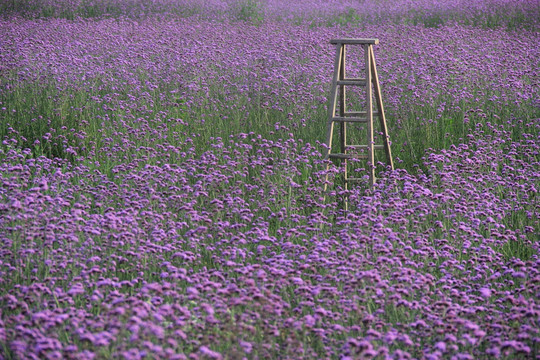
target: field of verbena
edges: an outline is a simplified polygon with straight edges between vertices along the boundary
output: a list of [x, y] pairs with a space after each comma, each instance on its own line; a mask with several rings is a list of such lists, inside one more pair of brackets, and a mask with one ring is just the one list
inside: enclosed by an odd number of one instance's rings
[[[336, 2], [179, 1], [99, 0], [75, 1], [0, 1], [0, 359], [411, 359], [535, 359], [540, 355], [540, 212], [539, 9], [536, 1], [394, 1]], [[344, 192], [338, 163], [330, 167], [329, 194], [323, 192], [327, 168], [321, 156], [334, 51], [328, 40], [341, 37], [379, 37], [375, 51], [397, 170], [389, 173], [381, 164], [378, 182], [372, 190], [364, 183]], [[351, 49], [349, 74], [360, 73], [362, 54]], [[365, 128], [349, 127], [352, 142], [364, 144]], [[363, 109], [362, 94], [351, 91], [350, 108]], [[365, 177], [365, 162], [350, 166], [356, 177]], [[340, 209], [345, 196], [350, 204], [347, 214]]]

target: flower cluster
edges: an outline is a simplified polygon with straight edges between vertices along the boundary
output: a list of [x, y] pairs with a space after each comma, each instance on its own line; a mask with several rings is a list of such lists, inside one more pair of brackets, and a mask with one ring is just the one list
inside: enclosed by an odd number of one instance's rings
[[[539, 47], [508, 45], [516, 42], [515, 35], [503, 30], [485, 30], [459, 26], [431, 29], [410, 25], [367, 25], [361, 28], [311, 28], [284, 23], [269, 23], [256, 27], [243, 23], [204, 21], [195, 18], [181, 19], [150, 18], [138, 21], [123, 19], [72, 22], [63, 20], [34, 21], [17, 18], [0, 22], [0, 31], [5, 34], [0, 64], [4, 76], [0, 118], [5, 125], [0, 128], [0, 136], [5, 142], [23, 147], [38, 147], [44, 154], [74, 159], [81, 156], [105, 154], [104, 147], [115, 147], [118, 136], [123, 139], [118, 148], [127, 153], [126, 142], [167, 145], [185, 141], [188, 135], [195, 133], [203, 137], [194, 143], [204, 145], [210, 136], [221, 137], [251, 130], [277, 140], [272, 134], [275, 121], [295, 131], [296, 135], [313, 143], [324, 133], [328, 84], [331, 77], [334, 50], [328, 40], [341, 37], [378, 37], [381, 43], [375, 51], [394, 152], [409, 165], [418, 162], [425, 148], [435, 148], [465, 141], [468, 128], [476, 121], [489, 121], [501, 124], [511, 121], [519, 125], [514, 132], [529, 132], [530, 119], [538, 117], [537, 59], [540, 55]], [[350, 47], [348, 71], [352, 77], [362, 71], [362, 54], [354, 47]], [[534, 44], [539, 42], [538, 32], [521, 31], [520, 42]], [[350, 91], [351, 109], [362, 109], [362, 94]], [[34, 97], [33, 105], [20, 99]], [[352, 143], [365, 143], [360, 139], [350, 138]], [[97, 161], [104, 162], [112, 156], [108, 154]], [[363, 134], [362, 128], [349, 134]]]
[[[218, 11], [193, 0], [188, 4], [199, 9], [196, 17], [155, 16], [68, 20], [55, 18], [36, 20], [14, 17], [0, 20], [0, 347], [0, 357], [10, 359], [272, 359], [412, 359], [534, 358], [539, 355], [540, 277], [539, 207], [540, 167], [538, 68], [540, 46], [511, 46], [518, 43], [539, 44], [539, 33], [522, 29], [517, 33], [451, 24], [433, 28], [400, 18], [397, 0], [381, 14], [375, 1], [364, 8], [391, 21], [354, 27], [311, 27], [293, 18], [303, 12], [327, 20], [336, 14], [319, 1], [285, 5], [276, 0], [258, 8], [268, 20], [257, 25], [229, 20], [230, 1], [219, 2]], [[403, 168], [381, 173], [371, 189], [362, 163], [349, 164], [354, 177], [366, 180], [346, 190], [340, 184], [339, 166], [326, 166], [319, 142], [325, 132], [327, 93], [334, 51], [328, 39], [343, 37], [378, 37], [382, 44], [375, 49], [396, 163]], [[465, 2], [414, 1], [410, 12], [438, 14]], [[356, 77], [362, 69], [362, 54], [350, 47], [348, 75]], [[120, 15], [141, 10], [142, 1], [115, 1]], [[150, 1], [151, 12], [170, 12], [176, 1]], [[466, 1], [469, 7], [485, 8], [510, 1]], [[361, 11], [357, 1], [338, 8], [353, 17]], [[361, 94], [351, 90], [351, 107], [362, 107]], [[362, 128], [349, 127], [349, 134], [361, 142]], [[92, 11], [93, 1], [68, 3]], [[55, 2], [59, 8], [47, 5], [53, 15], [68, 2]], [[46, 1], [27, 2], [40, 12]], [[348, 212], [339, 207], [347, 201]]]
[[204, 19], [237, 20], [258, 23], [262, 21], [283, 21], [308, 24], [314, 26], [358, 24], [368, 22], [372, 23], [384, 21], [403, 24], [419, 24], [426, 27], [438, 27], [445, 24], [458, 24], [494, 28], [499, 27], [518, 28], [524, 26], [537, 28], [540, 11], [535, 0], [457, 0], [438, 2], [427, 0], [407, 0], [367, 1], [307, 0], [293, 3], [281, 0], [154, 0], [150, 2], [142, 0], [61, 0], [57, 1], [45, 0], [14, 0], [0, 4], [0, 12], [9, 16], [14, 14], [26, 17], [58, 17], [70, 19], [85, 18], [122, 17], [141, 18], [158, 14], [166, 16], [197, 17]]
[[[84, 167], [57, 163], [47, 158], [27, 158], [28, 152], [8, 151], [2, 164], [2, 230], [1, 265], [2, 341], [7, 351], [15, 357], [70, 358], [180, 358], [268, 357], [333, 358], [339, 355], [396, 358], [411, 357], [446, 358], [531, 356], [538, 351], [539, 282], [538, 207], [538, 142], [528, 138], [512, 143], [509, 132], [493, 127], [471, 135], [470, 143], [427, 155], [424, 166], [429, 170], [413, 176], [402, 169], [385, 175], [372, 190], [348, 190], [349, 212], [328, 211], [329, 200], [323, 201], [322, 171], [307, 176], [303, 167], [311, 164], [315, 149], [293, 138], [273, 143], [251, 133], [212, 142], [213, 150], [176, 164], [117, 167], [113, 179]], [[518, 229], [508, 228], [508, 218], [517, 216], [524, 225]], [[287, 157], [277, 161], [274, 153], [287, 153]]]

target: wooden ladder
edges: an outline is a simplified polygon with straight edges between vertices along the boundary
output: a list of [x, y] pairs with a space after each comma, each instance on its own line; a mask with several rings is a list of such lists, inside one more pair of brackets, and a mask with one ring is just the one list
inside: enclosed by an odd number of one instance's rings
[[[387, 164], [394, 170], [386, 121], [372, 45], [379, 44], [379, 39], [334, 39], [329, 42], [336, 45], [336, 51], [333, 76], [328, 114], [328, 120], [326, 140], [326, 150], [325, 159], [339, 159], [344, 161], [344, 185], [346, 190], [349, 182], [359, 181], [361, 178], [349, 178], [347, 170], [347, 159], [364, 159], [368, 162], [367, 166], [369, 175], [369, 181], [371, 186], [376, 182], [375, 173], [374, 150], [385, 150]], [[346, 45], [361, 45], [364, 51], [365, 73], [365, 78], [347, 78], [345, 70]], [[366, 111], [346, 112], [346, 93], [345, 86], [362, 86], [366, 88], [366, 99], [367, 107]], [[347, 145], [347, 123], [360, 123], [367, 124], [367, 145]], [[373, 116], [378, 116], [383, 136], [383, 145], [374, 145], [374, 131]], [[340, 123], [340, 153], [332, 153], [332, 142], [334, 126], [336, 122]], [[350, 153], [349, 150], [367, 150], [367, 153], [360, 154], [356, 153]], [[377, 106], [377, 111], [373, 111], [373, 89]], [[326, 174], [325, 191], [328, 183], [328, 176]], [[337, 109], [338, 97], [338, 86], [339, 88], [339, 109]], [[330, 165], [328, 161], [327, 171]]]

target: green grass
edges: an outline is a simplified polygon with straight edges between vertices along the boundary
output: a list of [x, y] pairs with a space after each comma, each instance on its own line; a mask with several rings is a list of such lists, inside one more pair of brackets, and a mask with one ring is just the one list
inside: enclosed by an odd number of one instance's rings
[[261, 25], [264, 21], [264, 12], [263, 3], [259, 0], [235, 0], [232, 4], [230, 9], [231, 17], [235, 20], [239, 21], [243, 21], [257, 25]]
[[[0, 112], [0, 139], [7, 140], [9, 145], [24, 149], [31, 148], [33, 157], [42, 156], [63, 158], [74, 163], [80, 159], [92, 155], [93, 159], [100, 161], [100, 169], [107, 172], [122, 161], [111, 162], [107, 157], [100, 157], [100, 153], [109, 144], [107, 139], [118, 138], [125, 134], [133, 134], [146, 125], [146, 130], [152, 129], [160, 132], [161, 139], [149, 139], [152, 135], [149, 131], [143, 140], [151, 141], [155, 145], [169, 142], [181, 142], [185, 136], [186, 127], [181, 125], [185, 112], [185, 107], [181, 101], [173, 95], [169, 95], [164, 99], [163, 94], [168, 92], [166, 87], [161, 88], [162, 92], [148, 90], [136, 95], [139, 108], [149, 110], [136, 114], [145, 117], [136, 119], [129, 113], [129, 104], [133, 104], [133, 96], [128, 89], [119, 93], [106, 87], [98, 78], [90, 87], [71, 84], [63, 88], [56, 82], [13, 84], [11, 89], [0, 93], [0, 103], [5, 105], [6, 109]], [[145, 144], [138, 137], [140, 144]]]
[[[88, 158], [84, 164], [112, 176], [112, 169], [140, 155], [140, 147], [166, 145], [192, 147], [197, 155], [212, 149], [209, 144], [212, 138], [228, 138], [230, 134], [253, 133], [274, 141], [287, 138], [290, 132], [297, 138], [312, 144], [324, 141], [326, 130], [327, 105], [315, 101], [300, 108], [293, 101], [282, 103], [282, 109], [274, 109], [262, 106], [258, 93], [234, 97], [234, 106], [216, 109], [214, 104], [224, 104], [229, 101], [218, 84], [210, 86], [209, 95], [215, 101], [196, 108], [186, 108], [181, 99], [170, 93], [170, 85], [160, 84], [158, 89], [142, 89], [133, 94], [128, 88], [113, 91], [97, 78], [90, 87], [79, 84], [62, 86], [54, 82], [12, 84], [12, 90], [0, 92], [0, 102], [7, 108], [0, 112], [0, 139], [8, 141], [8, 145], [20, 148], [30, 148], [34, 157], [42, 155], [63, 158], [75, 163]], [[477, 84], [478, 88], [470, 91], [478, 94], [475, 102], [458, 104], [463, 111], [446, 109], [440, 110], [430, 104], [412, 104], [407, 108], [396, 109], [387, 104], [386, 112], [394, 159], [398, 158], [397, 166], [410, 170], [416, 165], [420, 165], [426, 149], [444, 149], [454, 144], [466, 141], [466, 137], [477, 124], [490, 122], [496, 125], [504, 125], [509, 118], [521, 119], [521, 124], [513, 127], [513, 140], [520, 139], [521, 133], [535, 130], [526, 126], [527, 120], [540, 117], [540, 111], [530, 103], [500, 107], [489, 100], [496, 91], [484, 90], [483, 84]], [[366, 127], [348, 125], [348, 144], [365, 144]], [[102, 156], [116, 145], [126, 141], [130, 144], [120, 156]], [[451, 103], [453, 98], [443, 93], [433, 100], [434, 104]], [[162, 160], [159, 154], [148, 157], [147, 164]], [[170, 153], [167, 161], [172, 163], [180, 159], [178, 154]], [[129, 111], [134, 98], [138, 98], [138, 110]], [[339, 130], [335, 127], [333, 143], [335, 147], [338, 142]], [[375, 124], [375, 141], [380, 144], [379, 127]], [[483, 112], [467, 113], [465, 109], [483, 109]], [[384, 161], [384, 154], [378, 152], [376, 161]], [[356, 168], [366, 166], [359, 163]]]

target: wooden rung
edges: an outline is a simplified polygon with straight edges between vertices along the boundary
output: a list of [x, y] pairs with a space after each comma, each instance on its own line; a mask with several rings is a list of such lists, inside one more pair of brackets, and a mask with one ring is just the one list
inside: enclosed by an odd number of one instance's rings
[[335, 159], [366, 159], [369, 157], [365, 154], [347, 154], [338, 153], [334, 154], [329, 154], [329, 157]]
[[339, 80], [337, 81], [337, 85], [343, 85], [362, 86], [366, 86], [366, 80], [364, 79], [345, 79], [343, 80]]
[[[368, 146], [366, 145], [347, 145], [347, 148], [352, 149], [363, 149], [367, 150], [368, 148]], [[384, 150], [384, 145], [374, 145], [374, 149], [377, 150]]]
[[[345, 118], [346, 117], [360, 117], [367, 116], [367, 112], [365, 111], [352, 111], [350, 112], [346, 112], [343, 114]], [[379, 116], [379, 112], [378, 111], [374, 111], [372, 112], [373, 116]]]
[[368, 119], [367, 118], [357, 117], [334, 117], [333, 116], [332, 121], [338, 122], [342, 122], [361, 123], [367, 123], [368, 121]]
[[357, 44], [369, 44], [374, 45], [379, 43], [379, 39], [372, 39], [352, 38], [348, 38], [346, 39], [334, 39], [330, 40], [331, 45], [332, 44], [348, 44], [352, 45]]
[[349, 178], [345, 179], [345, 181], [362, 181], [365, 179], [359, 178]]

